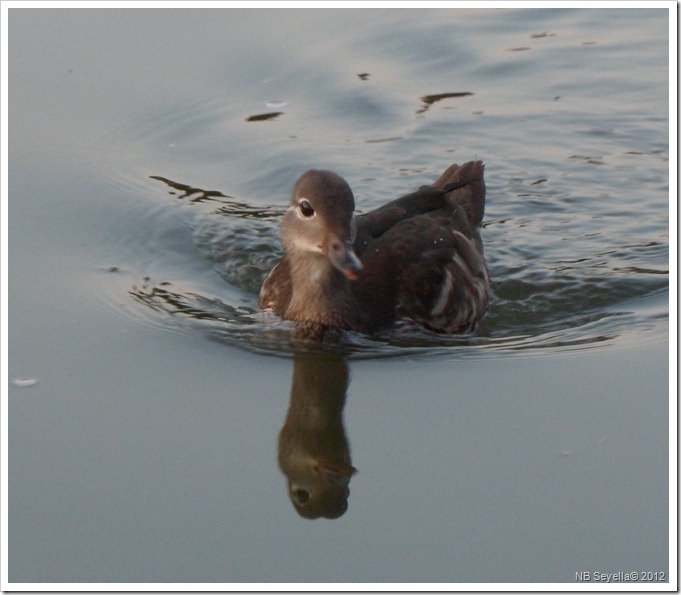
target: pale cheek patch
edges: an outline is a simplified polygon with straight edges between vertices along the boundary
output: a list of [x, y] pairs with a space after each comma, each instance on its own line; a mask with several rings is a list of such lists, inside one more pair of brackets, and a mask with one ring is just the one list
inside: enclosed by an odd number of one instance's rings
[[318, 244], [303, 237], [298, 237], [295, 241], [296, 246], [298, 249], [311, 252], [322, 253], [322, 247]]

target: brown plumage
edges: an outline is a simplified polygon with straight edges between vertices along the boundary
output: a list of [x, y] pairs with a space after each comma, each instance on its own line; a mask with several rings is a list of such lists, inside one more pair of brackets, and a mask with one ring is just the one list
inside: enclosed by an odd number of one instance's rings
[[286, 254], [269, 274], [262, 286], [259, 303], [261, 309], [274, 311], [284, 318], [316, 327], [333, 327], [370, 333], [404, 318], [438, 332], [467, 334], [475, 329], [487, 309], [490, 287], [479, 230], [484, 213], [485, 200], [484, 165], [480, 160], [449, 167], [436, 182], [363, 215], [353, 217], [354, 197], [348, 183], [332, 171], [311, 170], [303, 174], [294, 185], [291, 203], [282, 223], [282, 240]]

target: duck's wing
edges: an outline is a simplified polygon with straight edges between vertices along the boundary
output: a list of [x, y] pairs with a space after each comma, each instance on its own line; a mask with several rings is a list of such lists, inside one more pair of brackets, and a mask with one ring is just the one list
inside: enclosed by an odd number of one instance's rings
[[283, 256], [279, 263], [271, 270], [262, 285], [259, 296], [259, 307], [261, 310], [272, 311], [282, 316], [288, 307], [292, 294], [292, 284], [289, 264], [287, 256]]
[[360, 256], [365, 247], [373, 240], [377, 239], [400, 222], [404, 220], [442, 208], [445, 204], [445, 194], [432, 186], [424, 186], [417, 191], [390, 202], [368, 213], [356, 217], [357, 233], [354, 245], [356, 251]]
[[392, 201], [373, 211], [357, 217], [357, 233], [354, 246], [359, 257], [371, 242], [381, 236], [403, 220], [430, 213], [435, 216], [450, 217], [453, 212], [458, 211], [460, 215], [464, 215], [472, 229], [480, 225], [484, 214], [485, 197], [484, 164], [480, 161], [473, 161], [460, 166], [456, 164], [450, 166], [432, 186], [423, 186], [417, 191]]
[[460, 333], [474, 330], [488, 307], [490, 281], [484, 260], [479, 228], [484, 212], [485, 189], [482, 162], [470, 162], [460, 166], [451, 166], [431, 187], [401, 198], [365, 216], [366, 223], [359, 221], [358, 239], [364, 252], [361, 257], [366, 269], [357, 286], [357, 293], [362, 303], [366, 304], [367, 318], [377, 325], [395, 318], [406, 318], [439, 332]]
[[459, 221], [460, 225], [443, 224], [441, 217], [422, 216], [403, 220], [372, 242], [362, 258], [365, 268], [355, 287], [359, 302], [363, 304], [369, 326], [381, 327], [395, 319], [409, 319], [438, 332], [453, 333], [465, 333], [474, 330], [487, 309], [489, 299], [490, 281], [483, 257], [480, 237], [476, 229], [470, 236], [463, 229], [470, 227], [465, 219]]

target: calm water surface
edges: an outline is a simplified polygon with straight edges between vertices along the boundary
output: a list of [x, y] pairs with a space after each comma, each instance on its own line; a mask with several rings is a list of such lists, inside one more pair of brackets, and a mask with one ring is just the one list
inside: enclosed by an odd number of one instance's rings
[[[574, 582], [578, 572], [654, 572], [669, 581], [668, 491], [669, 131], [667, 9], [532, 9], [508, 10], [9, 10], [10, 156], [9, 581], [19, 582]], [[362, 212], [435, 179], [449, 164], [475, 158], [486, 161], [487, 206], [483, 235], [496, 300], [480, 331], [473, 337], [446, 337], [405, 329], [376, 336], [347, 335], [325, 349], [296, 343], [290, 325], [257, 312], [257, 292], [264, 276], [281, 254], [277, 228], [293, 182], [307, 167], [333, 168], [349, 180]]]

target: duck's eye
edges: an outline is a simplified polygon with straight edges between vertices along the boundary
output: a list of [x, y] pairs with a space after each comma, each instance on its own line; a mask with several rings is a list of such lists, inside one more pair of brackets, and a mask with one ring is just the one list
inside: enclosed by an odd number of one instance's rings
[[299, 208], [300, 212], [303, 217], [308, 218], [312, 217], [315, 213], [313, 208], [307, 200], [304, 199], [299, 202]]
[[299, 504], [303, 504], [307, 503], [310, 499], [310, 492], [305, 489], [299, 488], [292, 491], [295, 499]]

